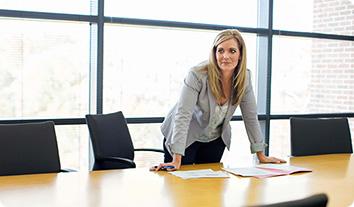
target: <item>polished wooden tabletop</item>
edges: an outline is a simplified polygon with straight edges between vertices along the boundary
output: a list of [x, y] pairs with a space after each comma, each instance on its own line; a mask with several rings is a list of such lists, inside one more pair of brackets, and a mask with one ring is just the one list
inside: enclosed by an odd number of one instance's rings
[[[326, 193], [329, 197], [328, 206], [339, 207], [352, 205], [354, 201], [354, 156], [349, 154], [340, 154], [336, 155], [327, 155], [289, 158], [289, 164], [309, 168], [314, 172], [306, 173], [298, 173], [290, 175], [259, 179], [232, 175], [228, 178], [208, 178], [184, 180], [165, 172], [149, 172], [146, 168], [98, 171], [87, 173], [82, 172], [12, 176], [0, 176], [0, 203], [5, 207], [24, 206], [28, 207], [35, 206], [78, 206], [83, 207], [88, 206], [92, 207], [109, 206], [174, 206], [178, 207], [201, 206], [241, 206], [265, 204], [303, 198], [318, 193]], [[198, 165], [183, 166], [181, 170], [204, 169], [220, 170], [223, 164], [206, 164]]]

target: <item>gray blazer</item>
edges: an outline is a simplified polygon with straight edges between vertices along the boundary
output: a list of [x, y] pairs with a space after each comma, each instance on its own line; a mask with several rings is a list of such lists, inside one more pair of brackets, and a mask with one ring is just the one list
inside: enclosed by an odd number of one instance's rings
[[[202, 64], [191, 69], [184, 80], [184, 82], [180, 98], [176, 105], [169, 112], [161, 126], [162, 133], [166, 139], [165, 145], [172, 156], [173, 153], [184, 155], [185, 149], [190, 145], [207, 130], [211, 115], [215, 114], [216, 101], [211, 92], [208, 82], [207, 73], [199, 70], [206, 65]], [[265, 146], [257, 117], [257, 108], [251, 81], [250, 71], [247, 70], [246, 90], [240, 104], [242, 115], [250, 143], [251, 152], [253, 153], [264, 150]], [[229, 101], [229, 106], [222, 128], [221, 136], [228, 150], [230, 149], [231, 139], [231, 130], [230, 121], [237, 106], [233, 105]]]

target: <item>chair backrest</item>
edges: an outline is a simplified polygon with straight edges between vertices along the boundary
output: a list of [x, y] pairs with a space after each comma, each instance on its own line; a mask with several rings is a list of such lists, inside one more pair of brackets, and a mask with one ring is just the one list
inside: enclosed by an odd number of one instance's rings
[[126, 158], [132, 160], [134, 159], [134, 148], [129, 131], [126, 120], [122, 112], [120, 111], [115, 113], [103, 114], [92, 114], [86, 115], [86, 121], [88, 126], [93, 149], [95, 158], [104, 157], [119, 157]]
[[54, 122], [50, 121], [46, 121], [48, 122], [16, 124], [0, 124], [0, 175], [17, 175], [22, 174], [43, 173], [60, 172], [61, 169], [59, 156], [56, 136], [54, 126]]
[[290, 201], [283, 202], [265, 205], [261, 205], [257, 207], [326, 207], [327, 205], [328, 200], [328, 196], [326, 194], [322, 193], [320, 194], [318, 194], [307, 197], [302, 199]]
[[352, 153], [352, 143], [349, 126], [347, 118], [307, 118], [292, 117], [290, 120], [290, 126], [291, 156], [317, 155], [321, 154], [342, 153]]

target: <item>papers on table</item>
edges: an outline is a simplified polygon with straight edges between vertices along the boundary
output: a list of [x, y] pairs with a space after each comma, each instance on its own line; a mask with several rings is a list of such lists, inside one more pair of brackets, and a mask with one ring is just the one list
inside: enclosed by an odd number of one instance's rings
[[248, 168], [226, 168], [222, 169], [230, 173], [237, 175], [246, 176], [244, 177], [249, 177], [251, 176], [261, 178], [261, 177], [274, 176], [274, 174], [272, 174], [269, 172], [265, 170], [260, 169], [255, 167], [250, 167]]
[[183, 179], [202, 178], [228, 178], [229, 176], [226, 172], [220, 171], [214, 171], [210, 169], [204, 169], [202, 170], [196, 170], [182, 171], [178, 171], [168, 172], [173, 175], [174, 175]]
[[287, 175], [298, 172], [310, 172], [313, 170], [305, 168], [291, 165], [283, 164], [260, 164], [262, 165], [257, 165], [253, 167], [231, 168], [221, 168], [225, 171], [214, 171], [210, 169], [195, 170], [183, 171], [178, 171], [168, 172], [173, 175], [174, 175], [183, 179], [202, 178], [227, 178], [229, 177], [228, 173], [248, 177], [264, 178], [283, 175]]
[[287, 173], [289, 174], [297, 172], [308, 172], [313, 171], [310, 169], [296, 166], [284, 164], [262, 164], [255, 166], [258, 168], [270, 170], [273, 170], [282, 172], [282, 171]]
[[263, 178], [270, 177], [274, 176], [287, 175], [298, 172], [310, 172], [313, 170], [309, 169], [295, 166], [283, 164], [261, 164], [263, 165], [258, 165], [254, 167], [242, 168], [223, 168], [223, 170], [236, 175], [245, 176], [249, 176], [259, 178]]

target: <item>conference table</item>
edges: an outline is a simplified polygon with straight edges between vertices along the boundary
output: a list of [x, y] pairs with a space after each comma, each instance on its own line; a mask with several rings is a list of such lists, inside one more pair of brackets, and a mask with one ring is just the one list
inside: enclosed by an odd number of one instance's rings
[[[290, 157], [287, 164], [313, 169], [313, 172], [304, 172], [287, 175], [260, 179], [252, 177], [243, 177], [230, 174], [230, 178], [210, 178], [182, 179], [164, 171], [158, 172], [151, 172], [145, 168], [83, 172], [56, 173], [12, 176], [0, 176], [0, 206], [7, 207], [24, 206], [28, 207], [35, 206], [76, 206], [81, 207], [122, 206], [138, 206], [167, 207], [228, 206], [233, 207], [266, 204], [291, 200], [300, 199], [318, 193], [326, 193], [329, 197], [328, 206], [338, 207], [354, 205], [354, 156], [350, 154], [337, 154], [335, 155], [326, 155], [295, 157]], [[205, 169], [220, 170], [226, 164], [218, 163], [191, 165], [182, 166], [181, 170], [188, 170]]]

